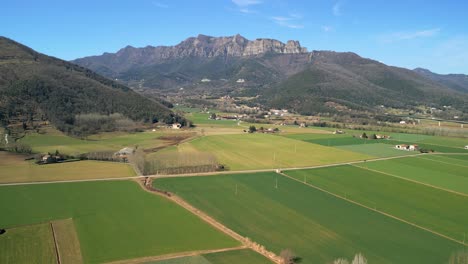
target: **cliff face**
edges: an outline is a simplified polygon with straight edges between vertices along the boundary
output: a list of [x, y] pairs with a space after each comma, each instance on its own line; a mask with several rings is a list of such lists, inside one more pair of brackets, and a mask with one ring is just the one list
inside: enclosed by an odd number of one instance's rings
[[134, 65], [148, 65], [161, 63], [170, 60], [188, 57], [194, 57], [209, 58], [221, 56], [239, 57], [260, 56], [267, 53], [282, 54], [292, 54], [307, 53], [307, 49], [301, 46], [299, 42], [290, 40], [286, 44], [274, 39], [258, 39], [251, 41], [239, 35], [227, 37], [214, 37], [203, 35], [189, 38], [174, 46], [159, 46], [157, 47], [149, 46], [142, 48], [136, 48], [128, 46], [120, 50], [116, 53], [106, 53], [100, 56], [94, 56], [78, 59], [72, 62], [93, 69], [107, 68], [112, 71], [117, 72], [131, 68]]
[[116, 55], [129, 52], [134, 56], [150, 56], [153, 58], [167, 59], [168, 58], [177, 58], [191, 56], [205, 57], [226, 56], [250, 56], [261, 55], [266, 53], [289, 54], [306, 53], [307, 49], [302, 47], [298, 41], [289, 40], [286, 44], [274, 39], [258, 39], [251, 41], [239, 35], [228, 37], [213, 37], [202, 35], [189, 38], [175, 46], [164, 46], [154, 47], [150, 46], [140, 49], [130, 47], [119, 51]]

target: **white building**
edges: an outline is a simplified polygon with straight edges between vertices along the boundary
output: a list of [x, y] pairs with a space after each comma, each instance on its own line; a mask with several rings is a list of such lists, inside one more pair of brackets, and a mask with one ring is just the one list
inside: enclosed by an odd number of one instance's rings
[[245, 79], [239, 79], [235, 82], [240, 83], [244, 83], [245, 81]]
[[211, 80], [207, 78], [204, 78], [200, 81], [203, 82], [211, 82]]

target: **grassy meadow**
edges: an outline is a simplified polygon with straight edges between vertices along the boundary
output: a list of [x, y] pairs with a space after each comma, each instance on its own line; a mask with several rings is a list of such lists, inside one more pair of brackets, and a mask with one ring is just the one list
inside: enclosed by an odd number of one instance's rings
[[413, 223], [463, 242], [464, 233], [468, 233], [468, 211], [464, 209], [468, 203], [468, 196], [463, 196], [411, 182], [403, 180], [380, 173], [349, 165], [306, 170], [287, 171], [286, 174], [302, 181], [306, 180], [310, 184], [347, 198], [354, 201], [390, 214]]
[[42, 223], [40, 224], [29, 225], [6, 229], [6, 233], [0, 235], [0, 263], [13, 263], [18, 264], [41, 263], [57, 263], [56, 255], [52, 231], [49, 223]]
[[82, 161], [62, 163], [43, 165], [38, 165], [31, 161], [24, 161], [25, 156], [6, 152], [0, 152], [0, 183], [34, 182], [51, 181], [77, 180], [103, 178], [116, 178], [134, 176], [136, 175], [133, 169], [129, 164], [113, 162], [91, 161]]
[[[7, 229], [7, 234], [17, 226], [46, 222], [54, 220], [73, 218], [80, 244], [84, 263], [98, 263], [142, 257], [189, 251], [224, 248], [239, 246], [238, 242], [219, 232], [181, 207], [162, 197], [143, 191], [136, 182], [126, 181], [102, 182], [60, 183], [54, 184], [7, 186], [0, 187], [0, 210], [3, 214], [0, 218], [0, 226]], [[11, 250], [2, 250], [2, 258], [8, 258], [16, 252]], [[5, 237], [1, 235], [0, 242]], [[51, 263], [49, 260], [42, 263]]]
[[214, 154], [217, 158], [219, 163], [224, 164], [231, 170], [265, 169], [270, 168], [293, 167], [302, 167], [334, 163], [357, 160], [369, 159], [371, 156], [309, 143], [274, 135], [260, 134], [241, 134], [237, 135], [219, 135], [202, 137], [180, 145], [179, 148], [195, 149], [202, 152], [208, 152]]
[[288, 178], [274, 173], [257, 173], [232, 175], [157, 179], [154, 183], [156, 187], [171, 191], [182, 197], [198, 208], [209, 214], [243, 236], [249, 237], [277, 253], [286, 248], [292, 249], [306, 263], [329, 263], [340, 257], [350, 258], [361, 251], [371, 263], [444, 263], [452, 253], [464, 246], [449, 240], [330, 195]]

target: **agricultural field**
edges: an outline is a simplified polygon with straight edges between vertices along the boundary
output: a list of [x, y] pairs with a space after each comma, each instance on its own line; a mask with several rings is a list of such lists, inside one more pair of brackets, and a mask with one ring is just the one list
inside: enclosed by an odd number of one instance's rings
[[468, 155], [439, 155], [428, 154], [421, 156], [381, 161], [369, 162], [355, 165], [369, 169], [389, 175], [422, 183], [457, 192], [468, 195], [468, 178], [466, 172], [468, 168]]
[[179, 148], [187, 148], [186, 144], [202, 152], [208, 152], [214, 154], [220, 163], [226, 165], [231, 170], [265, 169], [270, 168], [295, 167], [302, 167], [358, 160], [362, 160], [371, 158], [371, 156], [309, 143], [278, 136], [263, 134], [242, 134], [238, 135], [219, 135], [202, 137], [180, 145]]
[[[10, 186], [0, 186], [0, 210], [3, 214], [0, 218], [0, 226], [6, 229], [8, 234], [18, 226], [47, 222], [55, 220], [72, 218], [77, 232], [84, 263], [98, 263], [190, 251], [236, 247], [239, 243], [215, 229], [194, 215], [165, 198], [143, 191], [136, 182], [128, 181], [108, 181], [104, 182], [89, 182]], [[1, 258], [11, 258], [15, 256], [15, 251], [7, 250], [2, 250]], [[36, 235], [37, 232], [26, 232], [30, 235]], [[0, 242], [4, 239], [5, 234], [0, 237]], [[50, 260], [42, 263], [52, 263]]]
[[468, 153], [468, 151], [463, 149], [464, 144], [468, 144], [468, 139], [460, 138], [455, 138], [441, 137], [413, 134], [394, 133], [370, 132], [366, 131], [367, 135], [370, 136], [375, 133], [389, 135], [392, 139], [384, 140], [362, 139], [358, 137], [353, 137], [353, 135], [357, 136], [363, 133], [363, 131], [348, 131], [348, 134], [338, 134], [340, 135], [328, 134], [321, 135], [313, 134], [287, 134], [284, 136], [296, 139], [325, 146], [336, 147], [378, 157], [404, 156], [411, 153], [402, 153], [402, 151], [393, 149], [394, 146], [398, 144], [417, 144], [421, 148], [430, 150], [431, 149], [441, 153]]
[[79, 240], [76, 231], [73, 219], [69, 218], [70, 219], [56, 220], [51, 222], [54, 229], [56, 239], [57, 243], [57, 247], [61, 262], [65, 263], [78, 264], [83, 263]]
[[407, 151], [395, 149], [394, 145], [387, 144], [381, 143], [374, 143], [372, 144], [366, 144], [352, 145], [338, 146], [337, 148], [344, 150], [351, 151], [380, 158], [389, 157], [405, 156], [421, 154], [419, 151]]
[[349, 259], [358, 252], [362, 252], [371, 263], [445, 263], [452, 253], [464, 247], [460, 244], [365, 208], [313, 188], [297, 181], [275, 173], [256, 173], [254, 174], [240, 174], [199, 177], [169, 178], [155, 180], [154, 185], [159, 188], [173, 192], [243, 236], [249, 237], [254, 241], [277, 253], [286, 248], [292, 249], [304, 263], [330, 263], [335, 259], [343, 257]]
[[37, 133], [30, 133], [20, 140], [20, 142], [31, 146], [34, 152], [45, 153], [50, 152], [54, 152], [58, 149], [60, 153], [74, 155], [83, 153], [99, 151], [116, 151], [124, 147], [131, 146], [137, 146], [143, 148], [154, 148], [163, 146], [167, 143], [160, 137], [171, 135], [178, 135], [187, 134], [187, 132], [166, 129], [162, 130], [130, 133], [118, 132], [100, 133], [102, 134], [93, 135], [85, 139], [80, 139], [68, 136], [59, 131], [52, 129], [48, 129], [45, 133], [41, 134]]
[[[347, 165], [306, 170], [287, 171], [286, 174], [299, 180], [323, 189], [372, 208], [379, 210], [460, 241], [464, 240], [464, 234], [468, 232], [468, 211], [464, 209], [468, 203], [468, 196], [463, 196], [419, 184], [365, 169], [366, 164], [359, 167]], [[427, 202], [436, 199], [434, 202]], [[370, 166], [372, 162], [368, 162]]]
[[[210, 115], [212, 115], [208, 113], [192, 112], [190, 113], [185, 114], [185, 117], [192, 121], [195, 125], [206, 126], [227, 127], [238, 127], [238, 121], [236, 120], [215, 120], [209, 119]], [[228, 115], [234, 115], [232, 114], [225, 114]]]
[[56, 255], [53, 237], [50, 224], [46, 223], [38, 224], [22, 226], [7, 229], [5, 233], [0, 235], [0, 263], [57, 263]]
[[[456, 148], [460, 148], [466, 145], [468, 145], [468, 138], [457, 138], [443, 137], [439, 137], [433, 136], [420, 141], [422, 143], [431, 144], [437, 146], [437, 145], [444, 146], [452, 147]], [[468, 130], [467, 133], [468, 135]]]
[[272, 262], [263, 256], [251, 250], [247, 249], [243, 249], [241, 250], [237, 250], [206, 254], [199, 256], [194, 256], [179, 258], [172, 259], [145, 263], [146, 264], [230, 264], [237, 263], [260, 264], [272, 264]]
[[24, 161], [25, 156], [6, 152], [0, 152], [0, 183], [34, 182], [47, 181], [80, 180], [85, 179], [108, 178], [115, 178], [135, 176], [136, 175], [133, 169], [129, 164], [113, 162], [89, 161], [81, 161], [42, 165], [38, 165], [31, 161]]

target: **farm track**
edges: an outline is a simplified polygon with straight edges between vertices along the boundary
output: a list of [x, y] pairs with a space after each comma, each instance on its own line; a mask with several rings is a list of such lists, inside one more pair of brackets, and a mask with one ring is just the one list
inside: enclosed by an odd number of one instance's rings
[[432, 188], [444, 191], [458, 195], [468, 197], [468, 194], [462, 193], [448, 189], [447, 189], [433, 185], [426, 183], [403, 177], [393, 174], [365, 167], [356, 166], [354, 165], [350, 165], [357, 168], [358, 168], [367, 170], [378, 173], [382, 174], [396, 178], [408, 181], [414, 183], [426, 186]]
[[244, 237], [232, 230], [222, 224], [202, 211], [194, 207], [181, 198], [173, 194], [165, 193], [161, 191], [157, 190], [152, 187], [152, 178], [146, 178], [144, 182], [140, 180], [136, 180], [142, 189], [150, 193], [158, 195], [170, 200], [189, 211], [201, 219], [215, 228], [229, 236], [238, 241], [243, 245], [238, 248], [248, 248], [264, 256], [269, 259], [274, 263], [282, 264], [280, 257], [274, 253], [266, 250], [265, 247]]
[[309, 183], [304, 182], [281, 172], [282, 173], [277, 173], [292, 180], [299, 182], [317, 190], [321, 191], [328, 194], [340, 199], [344, 200], [348, 202], [362, 207], [367, 209], [378, 213], [396, 220], [410, 225], [438, 236], [449, 240], [455, 242], [464, 246], [468, 246], [465, 242], [466, 241], [461, 241], [445, 235], [424, 227], [413, 223], [398, 217], [390, 214], [368, 206], [342, 196], [326, 190]]
[[151, 261], [158, 261], [184, 257], [196, 256], [205, 254], [216, 253], [231, 251], [246, 249], [248, 247], [244, 246], [241, 246], [233, 248], [228, 248], [213, 250], [206, 250], [192, 251], [170, 254], [155, 256], [145, 257], [133, 259], [122, 260], [118, 261], [108, 262], [105, 264], [134, 264], [143, 263]]
[[0, 186], [32, 185], [39, 184], [64, 183], [86, 182], [99, 181], [133, 180], [134, 179], [143, 179], [147, 177], [155, 179], [160, 178], [184, 177], [203, 176], [211, 176], [229, 174], [242, 174], [262, 172], [275, 172], [277, 168], [282, 171], [314, 169], [338, 166], [343, 165], [350, 165], [377, 161], [397, 159], [403, 158], [420, 156], [425, 155], [468, 155], [468, 153], [443, 153], [429, 154], [419, 153], [419, 154], [391, 157], [377, 158], [364, 160], [345, 162], [303, 167], [276, 168], [262, 169], [250, 170], [228, 171], [223, 171], [200, 173], [174, 174], [165, 174], [167, 175], [160, 174], [156, 175], [136, 176], [125, 177], [111, 178], [97, 178], [93, 179], [73, 180], [48, 181], [28, 182], [6, 183], [1, 183]]

